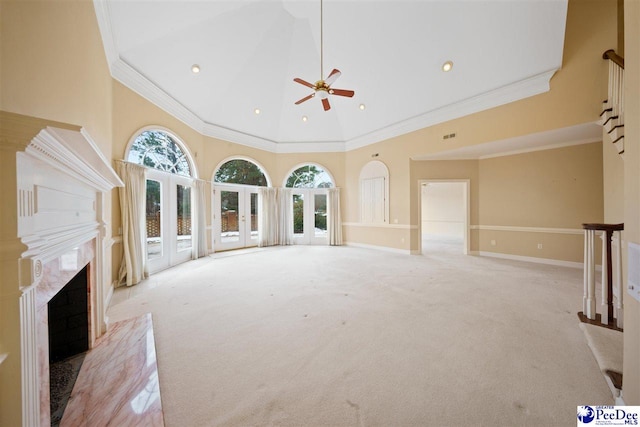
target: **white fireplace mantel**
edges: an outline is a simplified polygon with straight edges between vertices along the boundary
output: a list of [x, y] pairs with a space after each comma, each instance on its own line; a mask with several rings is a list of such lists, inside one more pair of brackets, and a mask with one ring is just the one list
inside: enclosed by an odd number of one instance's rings
[[105, 203], [104, 197], [109, 197], [111, 190], [124, 185], [101, 152], [85, 130], [74, 131], [49, 126], [39, 132], [22, 154], [17, 152], [18, 218], [17, 235], [28, 248], [21, 258], [20, 273], [20, 288], [36, 285], [43, 264], [59, 256], [70, 249], [91, 239], [97, 230], [101, 238], [105, 237], [104, 207]]
[[[0, 340], [0, 354], [4, 360], [0, 364], [0, 424], [9, 420], [13, 425], [34, 426], [42, 425], [42, 414], [50, 409], [40, 406], [41, 370], [38, 364], [38, 349], [43, 336], [38, 336], [38, 285], [46, 273], [45, 264], [53, 262], [85, 245], [90, 245], [95, 252], [91, 265], [93, 282], [91, 293], [90, 333], [93, 341], [105, 331], [105, 303], [111, 280], [111, 238], [107, 234], [109, 230], [112, 189], [124, 186], [108, 161], [85, 130], [63, 124], [59, 127], [46, 124], [39, 127], [41, 120], [4, 113], [0, 136], [2, 176], [8, 186], [15, 185], [15, 193], [3, 189], [5, 204], [0, 213], [2, 221], [0, 237], [3, 244], [0, 253], [3, 281], [0, 287], [0, 298], [2, 317]], [[18, 381], [10, 381], [19, 379], [20, 390], [16, 390]]]

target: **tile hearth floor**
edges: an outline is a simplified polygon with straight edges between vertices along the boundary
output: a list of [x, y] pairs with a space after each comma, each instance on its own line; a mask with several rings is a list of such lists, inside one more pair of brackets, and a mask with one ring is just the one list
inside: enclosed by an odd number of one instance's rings
[[51, 427], [58, 427], [62, 418], [65, 409], [86, 354], [86, 352], [84, 352], [60, 361], [50, 364], [50, 376], [51, 380], [50, 395], [51, 423]]
[[107, 333], [98, 339], [95, 346], [87, 353], [60, 424], [61, 427], [70, 426], [142, 425], [163, 426], [164, 422], [158, 379], [155, 344], [151, 314], [147, 314], [112, 324]]

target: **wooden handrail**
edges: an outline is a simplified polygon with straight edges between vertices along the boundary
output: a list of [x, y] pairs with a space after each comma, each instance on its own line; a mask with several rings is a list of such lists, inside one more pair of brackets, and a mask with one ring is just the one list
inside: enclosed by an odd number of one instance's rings
[[609, 49], [603, 53], [603, 59], [607, 59], [611, 60], [617, 64], [623, 69], [624, 69], [624, 58], [618, 55], [613, 49]]
[[584, 230], [588, 230], [611, 231], [620, 231], [624, 230], [624, 223], [616, 224], [609, 224], [589, 223], [582, 224]]

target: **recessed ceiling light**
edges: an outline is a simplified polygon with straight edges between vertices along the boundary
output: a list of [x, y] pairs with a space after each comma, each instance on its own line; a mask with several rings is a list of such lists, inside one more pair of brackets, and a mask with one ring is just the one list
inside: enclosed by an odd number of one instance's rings
[[453, 66], [453, 62], [451, 61], [446, 61], [442, 66], [442, 70], [445, 72], [447, 72], [451, 70]]
[[359, 107], [360, 110], [365, 110], [366, 108], [365, 104], [360, 104]]
[[193, 66], [192, 64], [191, 71], [195, 74], [196, 74], [200, 72], [200, 66], [196, 64], [194, 64]]
[[261, 111], [259, 108], [255, 108], [257, 109], [254, 109], [254, 113], [257, 115], [258, 115], [262, 112]]
[[302, 116], [302, 120], [303, 122], [307, 122], [308, 118], [307, 116]]

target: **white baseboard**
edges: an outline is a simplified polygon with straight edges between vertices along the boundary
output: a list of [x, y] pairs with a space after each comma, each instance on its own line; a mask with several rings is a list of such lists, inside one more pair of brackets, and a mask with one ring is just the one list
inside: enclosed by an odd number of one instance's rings
[[[403, 249], [394, 248], [383, 246], [365, 244], [352, 242], [345, 242], [344, 245], [349, 246], [370, 249], [378, 250], [388, 252], [405, 255], [409, 255], [413, 253], [412, 251]], [[420, 252], [415, 252], [418, 253]]]
[[[543, 264], [559, 266], [582, 269], [584, 268], [584, 264], [580, 262], [574, 262], [544, 258], [531, 257], [508, 254], [484, 251], [470, 251], [469, 254], [472, 255], [489, 257], [512, 260]], [[601, 266], [597, 265], [596, 270], [601, 272]]]

